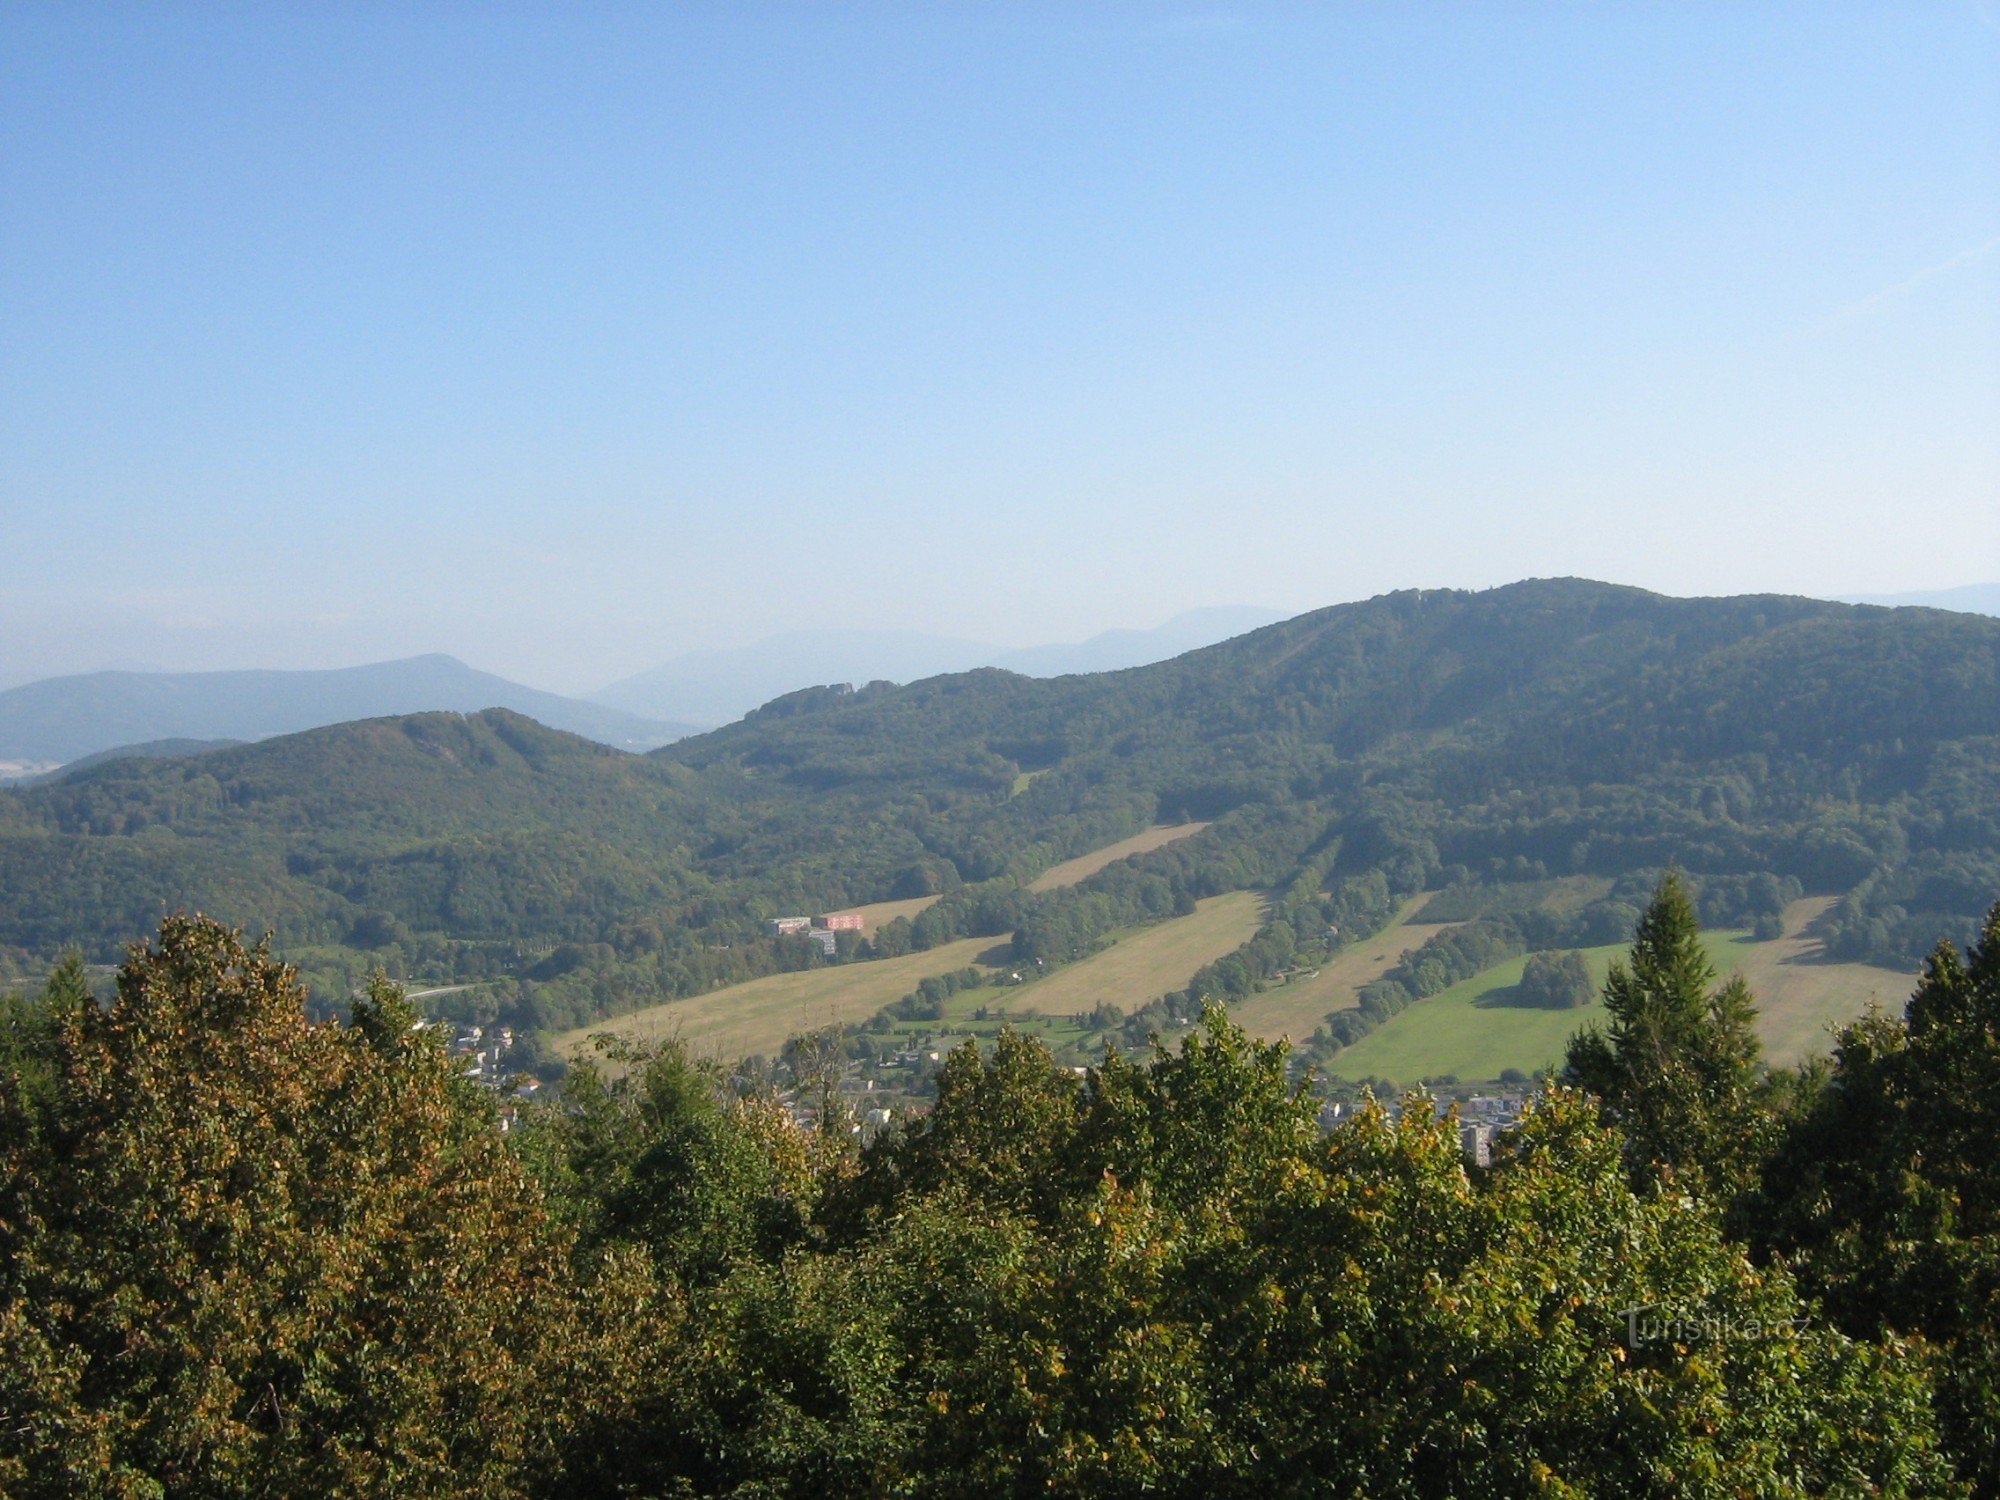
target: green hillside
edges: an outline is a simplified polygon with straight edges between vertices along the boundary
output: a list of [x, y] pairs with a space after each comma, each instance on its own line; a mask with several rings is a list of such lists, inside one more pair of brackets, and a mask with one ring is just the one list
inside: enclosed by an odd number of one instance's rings
[[[1570, 579], [1476, 592], [1414, 591], [1320, 611], [1152, 667], [1042, 681], [989, 669], [897, 687], [793, 693], [728, 728], [639, 757], [615, 752], [503, 711], [365, 721], [187, 758], [118, 761], [0, 797], [0, 944], [26, 965], [73, 941], [101, 960], [175, 906], [278, 932], [332, 1002], [373, 963], [437, 984], [494, 979], [475, 993], [519, 1025], [545, 1033], [827, 960], [802, 940], [766, 936], [765, 918], [936, 896], [921, 912], [844, 944], [833, 963], [865, 961], [979, 937], [1010, 938], [1020, 959], [1057, 967], [1092, 954], [1109, 936], [1236, 890], [1266, 896], [1266, 923], [1242, 948], [1189, 976], [1174, 1005], [1205, 993], [1236, 1000], [1382, 926], [1415, 892], [1589, 878], [1607, 891], [1535, 939], [1622, 940], [1653, 871], [1677, 862], [1696, 880], [1711, 923], [1767, 922], [1801, 892], [1837, 899], [1821, 923], [1828, 957], [1908, 968], [1941, 933], [1963, 939], [2000, 885], [2000, 620], [1772, 597], [1683, 600]], [[1044, 871], [1157, 825], [1210, 825], [1053, 890], [1029, 889]]]

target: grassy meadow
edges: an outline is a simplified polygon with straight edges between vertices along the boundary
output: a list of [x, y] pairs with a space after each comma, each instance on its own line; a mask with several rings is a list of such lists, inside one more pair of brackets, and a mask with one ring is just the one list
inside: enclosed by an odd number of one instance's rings
[[1254, 995], [1231, 1011], [1232, 1019], [1253, 1035], [1272, 1041], [1281, 1038], [1304, 1039], [1320, 1026], [1328, 1012], [1354, 1007], [1359, 989], [1386, 973], [1406, 954], [1452, 923], [1414, 921], [1414, 917], [1430, 898], [1428, 893], [1411, 898], [1382, 933], [1343, 949], [1310, 977]]
[[556, 1045], [566, 1053], [586, 1044], [590, 1036], [605, 1031], [647, 1042], [677, 1036], [696, 1053], [732, 1059], [754, 1053], [775, 1054], [790, 1036], [864, 1019], [913, 990], [922, 978], [973, 965], [997, 947], [1005, 951], [1006, 939], [980, 936], [893, 958], [772, 975], [695, 996], [658, 1005], [560, 1035]]
[[1038, 1037], [1060, 1055], [1092, 1035], [1077, 1019], [1107, 1001], [1129, 1012], [1186, 982], [1199, 967], [1235, 949], [1255, 931], [1261, 919], [1261, 899], [1253, 892], [1239, 892], [1202, 900], [1190, 915], [1120, 933], [1101, 952], [1026, 984], [998, 982], [959, 992], [945, 999], [940, 1021], [896, 1021], [888, 1034], [913, 1040], [928, 1037], [941, 1048], [967, 1036], [990, 1039], [1004, 1026]]
[[[1007, 939], [983, 936], [897, 957], [770, 976], [650, 1008], [560, 1035], [556, 1045], [567, 1052], [586, 1045], [591, 1036], [605, 1031], [645, 1041], [677, 1036], [699, 1053], [731, 1058], [753, 1053], [774, 1054], [789, 1037], [825, 1026], [854, 1024], [910, 993], [922, 978], [970, 966], [993, 967], [1006, 952]], [[997, 982], [950, 996], [942, 1022], [896, 1022], [891, 1034], [916, 1036], [993, 1035], [1003, 1023], [1037, 1035], [1059, 1050], [1085, 1034], [1069, 1018], [1110, 1000], [1128, 1011], [1184, 984], [1199, 967], [1241, 945], [1259, 924], [1261, 900], [1254, 892], [1238, 892], [1201, 901], [1193, 914], [1122, 933], [1103, 951], [1024, 986]]]
[[[1517, 957], [1412, 1006], [1333, 1058], [1328, 1071], [1347, 1078], [1383, 1077], [1404, 1085], [1449, 1074], [1468, 1081], [1494, 1079], [1507, 1067], [1530, 1073], [1559, 1061], [1569, 1036], [1581, 1026], [1604, 1021], [1602, 1003], [1555, 1012], [1510, 1004], [1526, 960]], [[1759, 1033], [1772, 1063], [1788, 1064], [1829, 1046], [1829, 1028], [1861, 1015], [1873, 1001], [1890, 1010], [1901, 1007], [1916, 976], [1862, 964], [1830, 964], [1816, 961], [1819, 944], [1807, 931], [1829, 902], [1819, 897], [1794, 903], [1785, 914], [1785, 936], [1769, 942], [1754, 942], [1746, 933], [1716, 932], [1704, 935], [1709, 954], [1719, 976], [1740, 970], [1759, 1001]], [[1601, 982], [1623, 945], [1584, 950], [1595, 979]]]
[[[1047, 891], [1076, 884], [1119, 859], [1150, 851], [1203, 830], [1207, 823], [1190, 823], [1178, 825], [1160, 825], [1049, 868], [1030, 885], [1034, 891]], [[937, 900], [936, 894], [842, 908], [837, 914], [863, 916], [865, 933], [872, 936], [878, 929], [899, 917], [913, 919]], [[1023, 773], [1027, 778], [1038, 773]]]
[[1040, 892], [1074, 885], [1121, 859], [1148, 852], [1200, 832], [1209, 825], [1205, 822], [1190, 822], [1176, 825], [1156, 825], [1127, 838], [1053, 866], [1031, 882], [1029, 889]]
[[1197, 969], [1237, 948], [1255, 932], [1261, 920], [1262, 897], [1245, 890], [1199, 901], [1193, 914], [1121, 933], [1108, 947], [1018, 990], [1019, 1004], [1051, 1015], [1091, 1011], [1106, 1000], [1129, 1012], [1185, 984]]

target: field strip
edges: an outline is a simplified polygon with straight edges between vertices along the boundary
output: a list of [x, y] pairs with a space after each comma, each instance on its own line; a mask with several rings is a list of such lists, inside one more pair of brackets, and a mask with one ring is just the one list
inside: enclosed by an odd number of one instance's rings
[[[1330, 1060], [1326, 1071], [1345, 1078], [1384, 1077], [1406, 1086], [1426, 1077], [1453, 1075], [1465, 1081], [1494, 1079], [1506, 1067], [1530, 1073], [1560, 1061], [1570, 1035], [1586, 1024], [1602, 1024], [1607, 1017], [1600, 1001], [1571, 1010], [1543, 1010], [1507, 1004], [1526, 960], [1518, 957], [1411, 1006]], [[1783, 938], [1759, 944], [1741, 933], [1709, 932], [1703, 940], [1718, 976], [1740, 970], [1751, 988], [1759, 1009], [1758, 1030], [1769, 1063], [1786, 1066], [1830, 1049], [1829, 1028], [1864, 1014], [1871, 1001], [1896, 1014], [1916, 981], [1914, 975], [1862, 964], [1813, 962], [1820, 943], [1806, 931], [1831, 903], [1831, 898], [1808, 898], [1786, 908]], [[1612, 961], [1626, 953], [1624, 944], [1585, 950], [1595, 980], [1600, 984]]]
[[1432, 893], [1421, 893], [1404, 904], [1392, 923], [1374, 936], [1351, 944], [1320, 967], [1315, 977], [1256, 994], [1231, 1010], [1231, 1019], [1252, 1035], [1271, 1041], [1285, 1036], [1300, 1042], [1317, 1030], [1328, 1013], [1357, 1006], [1359, 988], [1383, 976], [1407, 952], [1419, 947], [1436, 933], [1456, 924], [1411, 922], [1409, 918], [1424, 905]]
[[872, 903], [838, 909], [828, 915], [858, 915], [863, 917], [863, 933], [871, 937], [882, 927], [900, 917], [912, 920], [940, 898], [937, 894], [925, 896]]
[[[1031, 883], [1029, 889], [1040, 892], [1075, 884], [1119, 859], [1146, 852], [1201, 831], [1208, 823], [1192, 823], [1176, 825], [1157, 825], [1128, 838], [1052, 867]], [[831, 915], [860, 915], [864, 921], [863, 932], [869, 936], [900, 916], [912, 920], [940, 897], [933, 895], [843, 907]]]
[[1784, 937], [1767, 943], [1740, 942], [1737, 964], [1759, 1005], [1759, 1034], [1771, 1062], [1792, 1063], [1811, 1053], [1831, 1052], [1830, 1029], [1861, 1017], [1873, 1001], [1889, 1014], [1900, 1015], [1918, 979], [1915, 974], [1858, 963], [1827, 963], [1818, 961], [1823, 948], [1818, 938], [1808, 934], [1811, 927], [1839, 898], [1815, 897], [1790, 904], [1784, 915]]
[[1130, 837], [1053, 866], [1030, 883], [1029, 890], [1041, 892], [1076, 884], [1121, 859], [1148, 852], [1197, 833], [1209, 826], [1207, 822], [1191, 822], [1177, 825], [1156, 825]]
[[567, 1032], [557, 1038], [557, 1050], [568, 1053], [587, 1044], [589, 1036], [603, 1031], [649, 1042], [676, 1035], [697, 1053], [731, 1060], [754, 1053], [775, 1054], [790, 1037], [832, 1025], [844, 1025], [863, 1019], [914, 990], [920, 979], [972, 965], [980, 955], [1007, 944], [1006, 938], [981, 937], [965, 939], [896, 958], [858, 962], [765, 977], [640, 1010]]
[[1242, 891], [1202, 900], [1194, 913], [1133, 931], [1100, 952], [1060, 969], [1021, 990], [1008, 1008], [1054, 1016], [1087, 1012], [1108, 1001], [1129, 1013], [1168, 992], [1184, 987], [1196, 970], [1238, 947], [1256, 931], [1262, 919], [1262, 899], [1256, 892]]

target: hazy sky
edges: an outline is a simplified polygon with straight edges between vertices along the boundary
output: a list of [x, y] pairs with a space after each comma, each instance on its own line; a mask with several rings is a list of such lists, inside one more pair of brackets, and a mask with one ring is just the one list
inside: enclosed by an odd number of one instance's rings
[[1012, 644], [1070, 638], [1224, 601], [1300, 610], [1382, 591], [1574, 572], [1682, 593], [1895, 591], [2000, 578], [2000, 10], [1989, 4], [1255, 6], [91, 5], [0, 4], [0, 682], [127, 661], [178, 667], [336, 664], [436, 648], [549, 687], [583, 690], [683, 649], [816, 625], [909, 627]]

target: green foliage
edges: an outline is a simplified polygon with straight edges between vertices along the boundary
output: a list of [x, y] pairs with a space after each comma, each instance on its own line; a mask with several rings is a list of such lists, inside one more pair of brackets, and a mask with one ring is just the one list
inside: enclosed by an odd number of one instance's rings
[[1541, 1008], [1556, 1009], [1577, 1008], [1588, 1004], [1593, 997], [1594, 989], [1588, 965], [1581, 951], [1569, 949], [1558, 952], [1539, 952], [1528, 955], [1518, 989], [1521, 1003]]
[[1947, 942], [1933, 952], [1903, 1019], [1870, 1016], [1840, 1036], [1832, 1070], [1802, 1109], [1764, 1176], [1763, 1199], [1746, 1219], [1765, 1250], [1781, 1252], [1842, 1327], [1863, 1338], [1918, 1334], [1942, 1347], [1944, 1425], [1965, 1471], [1983, 1494], [2000, 1493], [2000, 1175], [1993, 1164], [2000, 1123], [2000, 905], [1989, 911], [1979, 943], [1964, 957]]
[[862, 1172], [829, 1213], [830, 1222], [855, 1224], [890, 1211], [907, 1196], [935, 1193], [948, 1184], [999, 1209], [1022, 1214], [1045, 1208], [1061, 1190], [1077, 1125], [1074, 1078], [1057, 1070], [1044, 1043], [1004, 1029], [988, 1058], [969, 1040], [951, 1052], [937, 1076], [934, 1106], [922, 1118], [869, 1153]]
[[[1689, 868], [1706, 921], [1769, 927], [1786, 890], [1849, 891], [1829, 934], [1836, 956], [1902, 962], [1943, 932], [1966, 941], [2000, 871], [2000, 626], [1971, 617], [1777, 599], [1677, 600], [1567, 579], [1490, 591], [1405, 593], [1318, 613], [1135, 672], [1036, 681], [987, 670], [915, 685], [797, 695], [742, 723], [646, 757], [624, 756], [502, 712], [367, 721], [184, 759], [115, 762], [0, 798], [0, 943], [47, 957], [73, 941], [96, 959], [156, 923], [164, 902], [270, 925], [292, 952], [309, 946], [329, 1010], [370, 967], [435, 983], [528, 979], [505, 1017], [521, 1031], [556, 1030], [819, 959], [763, 935], [763, 917], [941, 891], [929, 911], [876, 935], [881, 954], [977, 934], [1015, 935], [1024, 959], [1057, 962], [1089, 952], [1113, 930], [1186, 910], [1199, 897], [1257, 886], [1277, 899], [1270, 930], [1192, 987], [1219, 999], [1248, 993], [1318, 942], [1350, 882], [1377, 876], [1404, 896], [1441, 877], [1471, 889]], [[1190, 849], [1156, 851], [1069, 891], [1030, 897], [1021, 887], [1053, 862], [1183, 815], [1217, 820]], [[1603, 922], [1626, 928], [1644, 895]]]
[[1610, 1027], [1580, 1032], [1569, 1045], [1565, 1068], [1571, 1081], [1596, 1095], [1624, 1133], [1635, 1179], [1643, 1183], [1685, 1174], [1726, 1195], [1747, 1189], [1765, 1146], [1765, 1121], [1752, 1000], [1739, 977], [1715, 989], [1715, 975], [1703, 948], [1693, 901], [1677, 874], [1664, 876], [1634, 935], [1630, 964], [1614, 963], [1603, 989]]
[[[1027, 1037], [951, 1054], [932, 1111], [855, 1154], [845, 1133], [803, 1133], [764, 1094], [673, 1047], [613, 1050], [508, 1137], [466, 1098], [396, 987], [378, 978], [345, 1022], [308, 1023], [292, 972], [212, 922], [180, 917], [129, 959], [107, 1009], [66, 968], [12, 1037], [0, 1103], [0, 1485], [9, 1495], [1348, 1495], [1953, 1495], [1925, 1343], [1823, 1323], [1780, 1265], [1753, 1265], [1694, 1170], [1635, 1186], [1627, 1143], [1584, 1095], [1549, 1088], [1485, 1170], [1466, 1165], [1455, 1120], [1420, 1094], [1326, 1134], [1282, 1047], [1252, 1042], [1215, 1006], [1183, 1045], [1136, 1060], [1115, 1053], [1081, 1081]], [[1937, 1170], [1921, 1190], [1875, 1181], [1864, 1158], [1811, 1193], [1896, 1192], [1888, 1250], [1840, 1237], [1799, 1252], [1835, 1307], [1883, 1276], [1897, 1317], [1922, 1315], [1976, 1374], [1990, 1339], [1977, 1257], [1996, 1194], [1972, 1136], [1935, 1135]], [[1992, 1025], [1994, 963], [1984, 946], [1968, 966], [1938, 962], [1898, 1052], [1959, 1088], [1991, 1084], [1992, 1050], [1954, 1064], [1944, 1054]], [[1649, 916], [1627, 984], [1647, 1015], [1700, 979], [1680, 937], [1693, 913], [1669, 885]], [[1976, 1457], [1979, 1383], [1946, 1371], [1944, 1413], [1963, 1451]], [[1867, 1119], [1937, 1133], [1941, 1119], [1862, 1092]], [[1802, 1113], [1844, 1141], [1831, 1084]]]
[[987, 1059], [961, 1050], [934, 1116], [866, 1154], [841, 1231], [824, 1249], [796, 1248], [782, 1266], [744, 1265], [694, 1315], [700, 1353], [660, 1413], [658, 1489], [678, 1478], [697, 1493], [848, 1494], [1525, 1495], [1946, 1494], [1952, 1487], [1928, 1407], [1927, 1367], [1906, 1348], [1877, 1348], [1816, 1325], [1782, 1273], [1755, 1270], [1700, 1199], [1633, 1192], [1619, 1139], [1580, 1095], [1548, 1093], [1490, 1174], [1467, 1173], [1454, 1124], [1417, 1097], [1397, 1120], [1375, 1107], [1329, 1138], [1287, 1080], [1283, 1050], [1250, 1043], [1214, 1011], [1197, 1037], [1142, 1066], [1114, 1057], [1079, 1092], [1062, 1083], [1036, 1045], [1015, 1039]]
[[651, 1253], [659, 1268], [686, 1285], [715, 1281], [741, 1256], [773, 1256], [802, 1232], [807, 1190], [803, 1154], [773, 1153], [772, 1142], [784, 1138], [769, 1100], [736, 1097], [715, 1066], [695, 1061], [677, 1041], [643, 1046], [605, 1038], [604, 1066], [587, 1061], [565, 1074], [562, 1106], [538, 1112], [526, 1126], [526, 1150], [552, 1191], [553, 1207], [574, 1229], [584, 1250], [626, 1245]]
[[560, 1244], [548, 1236], [534, 1193], [486, 1121], [463, 1111], [445, 1062], [380, 992], [357, 1027], [308, 1026], [292, 972], [211, 922], [179, 917], [163, 923], [157, 945], [132, 953], [108, 1009], [81, 998], [60, 974], [48, 1051], [53, 1086], [0, 1095], [0, 1410], [0, 1486], [10, 1494], [511, 1494], [549, 1451], [534, 1413], [544, 1359], [566, 1322]]

